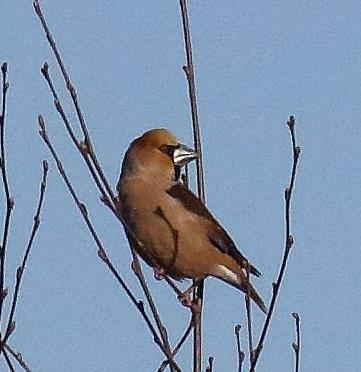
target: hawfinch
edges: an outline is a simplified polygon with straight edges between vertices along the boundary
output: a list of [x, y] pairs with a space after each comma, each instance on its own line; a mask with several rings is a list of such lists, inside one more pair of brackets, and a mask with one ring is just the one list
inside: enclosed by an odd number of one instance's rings
[[119, 195], [119, 211], [125, 223], [125, 229], [130, 243], [135, 250], [151, 267], [161, 269], [170, 277], [177, 280], [188, 278], [195, 280], [202, 280], [209, 276], [216, 277], [250, 295], [263, 312], [267, 312], [265, 304], [247, 279], [246, 272], [247, 266], [250, 273], [260, 277], [260, 272], [250, 264], [237, 248], [234, 242], [197, 196], [176, 179], [177, 169], [196, 158], [196, 153], [191, 149], [179, 143], [171, 132], [166, 129], [151, 129], [132, 142], [125, 155], [117, 188]]

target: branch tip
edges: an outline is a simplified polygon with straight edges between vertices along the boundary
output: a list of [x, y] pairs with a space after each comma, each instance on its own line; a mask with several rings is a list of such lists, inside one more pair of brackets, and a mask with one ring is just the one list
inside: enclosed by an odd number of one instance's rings
[[3, 62], [2, 67], [1, 65], [1, 70], [3, 74], [6, 74], [7, 72], [8, 66], [7, 62]]
[[42, 69], [41, 67], [41, 73], [45, 76], [43, 77], [48, 77], [49, 73], [49, 66], [47, 62], [44, 62]]

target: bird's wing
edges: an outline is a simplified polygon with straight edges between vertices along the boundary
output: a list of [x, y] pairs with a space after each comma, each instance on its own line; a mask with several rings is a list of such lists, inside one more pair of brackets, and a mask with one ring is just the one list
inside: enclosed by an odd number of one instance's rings
[[[208, 229], [208, 238], [212, 244], [222, 252], [231, 256], [244, 268], [248, 265], [248, 261], [237, 248], [232, 239], [212, 215], [198, 197], [180, 183], [179, 182], [166, 191], [172, 197], [178, 200], [183, 206], [186, 209], [192, 213], [197, 215], [207, 220], [209, 228]], [[253, 265], [249, 265], [250, 273], [256, 276], [260, 276], [261, 274]]]

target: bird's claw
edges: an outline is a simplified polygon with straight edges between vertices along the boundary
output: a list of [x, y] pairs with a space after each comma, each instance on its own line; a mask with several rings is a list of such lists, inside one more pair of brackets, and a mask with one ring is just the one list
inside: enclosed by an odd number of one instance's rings
[[181, 293], [177, 296], [178, 298], [178, 299], [184, 307], [191, 308], [193, 304], [192, 299], [191, 301], [190, 295], [188, 291], [186, 291]]
[[164, 279], [166, 275], [166, 273], [164, 269], [160, 267], [155, 267], [153, 268], [154, 272], [154, 278], [159, 281]]

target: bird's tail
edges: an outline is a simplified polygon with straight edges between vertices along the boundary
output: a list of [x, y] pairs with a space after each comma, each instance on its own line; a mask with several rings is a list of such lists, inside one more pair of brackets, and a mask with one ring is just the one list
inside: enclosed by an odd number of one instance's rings
[[262, 312], [267, 313], [267, 308], [264, 303], [262, 299], [247, 278], [243, 270], [235, 267], [234, 266], [233, 270], [223, 265], [219, 265], [212, 275], [230, 284], [236, 288], [242, 290], [245, 294], [249, 294], [249, 297], [258, 305]]
[[258, 306], [261, 309], [262, 313], [263, 311], [266, 315], [268, 311], [266, 306], [264, 302], [260, 296], [250, 282], [247, 281], [247, 279], [241, 279], [241, 283], [238, 288], [242, 290], [245, 294], [249, 294], [249, 296]]

